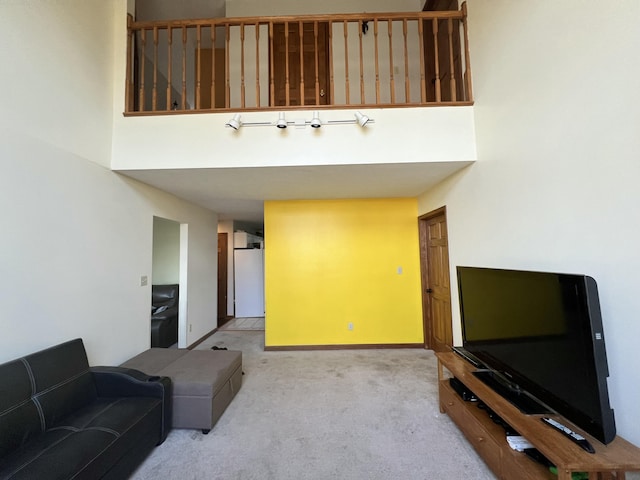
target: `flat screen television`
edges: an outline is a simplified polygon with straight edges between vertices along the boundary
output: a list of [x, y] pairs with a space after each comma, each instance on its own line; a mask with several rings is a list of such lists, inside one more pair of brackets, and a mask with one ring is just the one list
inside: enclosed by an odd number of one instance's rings
[[463, 347], [483, 363], [490, 374], [507, 383], [511, 391], [522, 391], [564, 417], [605, 444], [611, 442], [616, 434], [614, 414], [610, 407], [607, 384], [608, 369], [600, 308], [596, 282], [592, 277], [582, 275], [524, 271], [458, 266], [457, 272], [463, 339]]

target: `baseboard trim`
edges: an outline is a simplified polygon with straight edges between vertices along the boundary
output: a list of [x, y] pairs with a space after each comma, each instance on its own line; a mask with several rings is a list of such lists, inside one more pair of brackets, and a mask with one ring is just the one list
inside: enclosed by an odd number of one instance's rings
[[323, 350], [349, 350], [372, 349], [404, 349], [415, 348], [424, 349], [425, 347], [423, 343], [405, 343], [401, 344], [354, 344], [322, 345], [304, 345], [270, 346], [265, 346], [263, 351], [288, 351]]
[[188, 351], [193, 349], [203, 342], [218, 331], [217, 327], [213, 329], [213, 330], [206, 334], [198, 340], [187, 347]]

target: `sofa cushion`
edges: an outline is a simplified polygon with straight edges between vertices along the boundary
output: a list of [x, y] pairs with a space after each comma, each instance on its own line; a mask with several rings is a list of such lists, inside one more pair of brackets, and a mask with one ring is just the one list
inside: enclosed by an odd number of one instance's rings
[[84, 346], [81, 339], [75, 339], [10, 362], [0, 365], [0, 443], [0, 456], [4, 456], [26, 444], [33, 436], [41, 433], [71, 412], [76, 410], [94, 401], [97, 394], [89, 368]]
[[0, 459], [14, 450], [23, 446], [31, 437], [42, 432], [42, 423], [37, 406], [31, 399], [33, 388], [26, 364], [21, 360], [17, 360], [0, 365], [0, 413]]
[[242, 365], [242, 353], [238, 351], [213, 350], [196, 350], [152, 348], [125, 362], [122, 366], [139, 370], [151, 375], [157, 375], [166, 376], [172, 379], [174, 396], [197, 396], [212, 397]]
[[33, 396], [41, 411], [44, 424], [43, 429], [49, 428], [70, 413], [94, 401], [97, 397], [95, 386], [91, 375], [82, 339], [75, 339], [24, 357], [33, 385]]
[[117, 460], [124, 456], [140, 442], [158, 442], [158, 425], [161, 421], [162, 409], [161, 400], [156, 398], [135, 397], [123, 398], [100, 398], [61, 420], [59, 424], [49, 429], [12, 454], [0, 460], [0, 471], [12, 480], [41, 478], [62, 479], [99, 478], [105, 474]]
[[242, 352], [234, 351], [202, 351], [192, 350], [188, 356], [182, 356], [166, 367], [161, 370], [160, 375], [172, 378], [174, 391], [174, 396], [184, 395], [212, 397], [225, 384], [235, 371], [242, 367]]
[[147, 374], [154, 375], [159, 375], [160, 371], [191, 351], [183, 349], [151, 348], [122, 363], [121, 367], [136, 369]]

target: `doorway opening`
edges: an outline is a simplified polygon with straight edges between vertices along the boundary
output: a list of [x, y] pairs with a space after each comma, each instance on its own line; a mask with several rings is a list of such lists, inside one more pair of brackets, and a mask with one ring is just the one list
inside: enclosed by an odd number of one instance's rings
[[151, 323], [151, 347], [174, 348], [185, 348], [187, 344], [187, 319], [186, 314], [187, 284], [186, 280], [187, 264], [187, 225], [169, 219], [153, 216], [152, 272], [151, 278], [152, 290]]
[[425, 348], [437, 351], [449, 351], [453, 343], [452, 326], [449, 263], [447, 221], [446, 216], [446, 207], [442, 207], [419, 217], [419, 233], [424, 333]]
[[229, 264], [228, 260], [229, 242], [229, 234], [226, 232], [218, 232], [218, 249], [217, 253], [218, 265], [218, 288], [217, 320], [218, 329], [232, 318], [227, 312], [229, 292], [228, 290]]

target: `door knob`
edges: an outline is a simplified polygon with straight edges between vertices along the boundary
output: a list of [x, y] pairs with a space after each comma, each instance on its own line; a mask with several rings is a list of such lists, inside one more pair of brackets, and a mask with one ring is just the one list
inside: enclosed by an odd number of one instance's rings
[[321, 89], [320, 92], [320, 97], [324, 97], [325, 95], [324, 89]]

